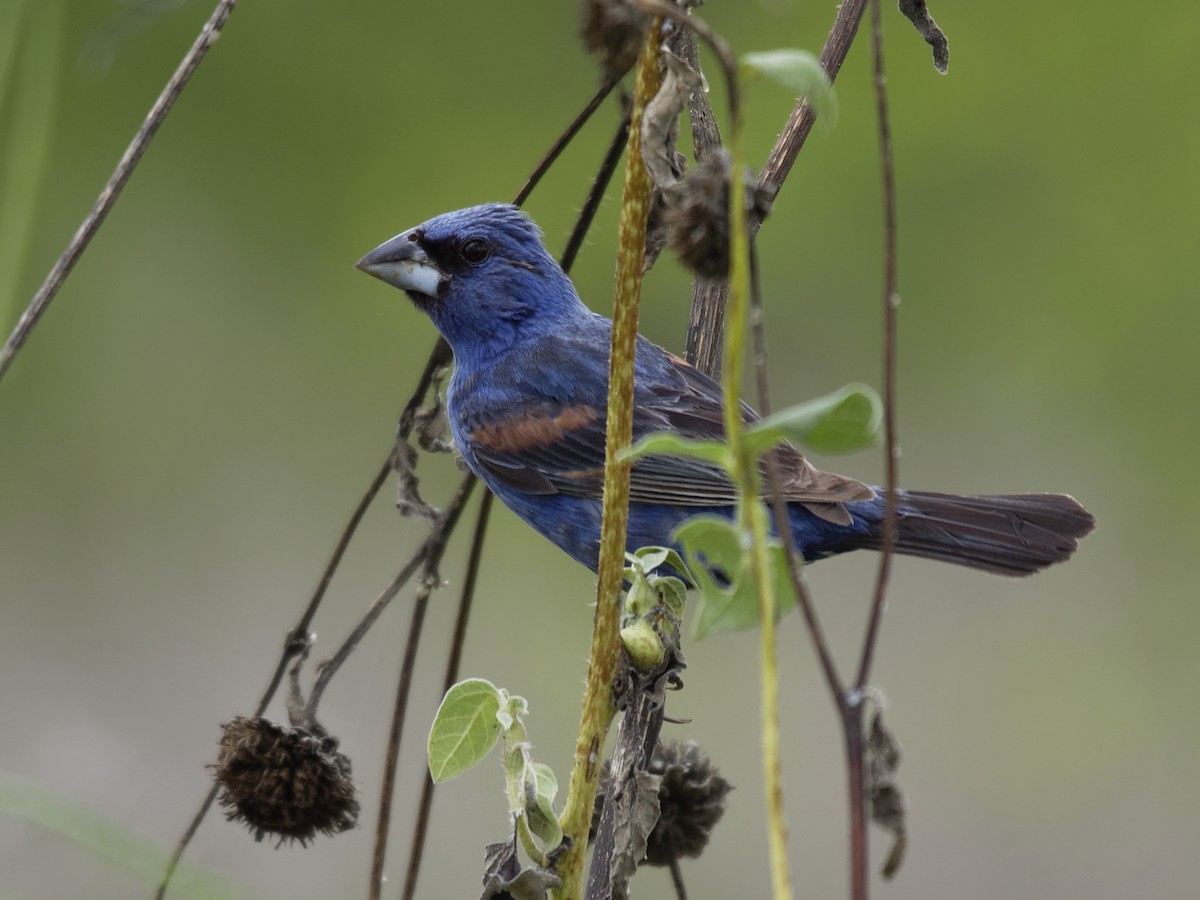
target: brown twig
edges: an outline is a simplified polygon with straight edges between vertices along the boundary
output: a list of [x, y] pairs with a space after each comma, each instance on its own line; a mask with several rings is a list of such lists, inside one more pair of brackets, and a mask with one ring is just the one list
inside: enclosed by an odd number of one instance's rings
[[[396, 789], [396, 768], [400, 755], [400, 744], [408, 711], [408, 698], [413, 688], [413, 672], [416, 666], [416, 650], [420, 646], [422, 629], [425, 625], [425, 615], [433, 590], [439, 583], [438, 568], [450, 536], [475, 483], [474, 475], [469, 475], [460, 482], [454, 498], [446, 508], [443, 527], [427, 537], [425, 544], [428, 548], [421, 574], [421, 585], [413, 602], [413, 615], [408, 626], [408, 639], [404, 645], [404, 658], [400, 670], [400, 683], [396, 687], [396, 702], [391, 714], [391, 729], [388, 735], [388, 750], [384, 758], [383, 781], [379, 788], [379, 810], [371, 866], [371, 881], [367, 894], [369, 900], [378, 900], [383, 891], [383, 868], [388, 848], [388, 834], [391, 822], [391, 797]], [[316, 712], [320, 677], [328, 684], [329, 667], [325, 666], [308, 700], [308, 709]], [[376, 600], [355, 632], [365, 632], [378, 615], [379, 600]], [[352, 646], [356, 641], [353, 633], [342, 646]]]
[[159, 96], [92, 207], [19, 320], [0, 352], [0, 381], [4, 375], [116, 202], [123, 188], [182, 91], [223, 28], [238, 0], [220, 0], [199, 34]]
[[882, 541], [882, 552], [872, 609], [854, 688], [859, 690], [865, 687], [870, 674], [894, 552], [897, 523], [897, 494], [899, 454], [896, 417], [896, 344], [898, 295], [897, 290], [897, 237], [896, 204], [891, 138], [885, 77], [880, 2], [874, 0], [872, 7], [872, 35], [874, 83], [879, 132], [884, 214], [883, 356], [886, 504]]
[[438, 527], [433, 530], [413, 556], [408, 560], [389, 584], [370, 605], [359, 622], [332, 656], [318, 667], [318, 674], [310, 693], [307, 706], [307, 716], [310, 721], [315, 720], [320, 700], [329, 682], [394, 597], [421, 566], [426, 573], [437, 565], [464, 505], [476, 480], [474, 475], [468, 474], [462, 480]]
[[[698, 279], [694, 287], [687, 342], [687, 358], [713, 377], [719, 372], [725, 309], [728, 298], [728, 282], [723, 280], [705, 281]], [[815, 121], [816, 113], [803, 97], [790, 115], [757, 180], [756, 191], [762, 199], [761, 209], [757, 206], [749, 214], [749, 226], [752, 236], [756, 235], [789, 173]], [[852, 44], [864, 11], [866, 0], [844, 0], [818, 59], [831, 82], [835, 80]], [[703, 137], [695, 132], [696, 116], [693, 112], [694, 139]], [[693, 96], [693, 105], [703, 95]]]
[[604, 82], [594, 95], [556, 141], [529, 177], [513, 201], [513, 205], [522, 206], [525, 201], [565, 148], [578, 133], [620, 80], [623, 75]]
[[[485, 490], [472, 538], [464, 583], [453, 633], [443, 685], [443, 696], [457, 680], [472, 598], [474, 593], [486, 530], [494, 495]], [[625, 115], [597, 172], [560, 260], [564, 272], [569, 272], [597, 211], [623, 151], [629, 128], [629, 116]], [[416, 817], [402, 896], [403, 900], [413, 900], [418, 879], [433, 797], [434, 783], [427, 773], [423, 786]], [[389, 791], [383, 803], [391, 803]]]
[[[443, 682], [443, 696], [458, 679], [462, 653], [482, 555], [482, 551], [494, 495], [489, 491], [485, 491], [481, 500], [473, 533], [463, 586], [460, 595]], [[427, 771], [426, 773], [415, 821], [401, 900], [413, 900], [419, 875], [435, 786]], [[385, 794], [380, 795], [390, 799], [391, 792]]]
[[625, 115], [619, 126], [601, 164], [574, 228], [562, 255], [560, 265], [566, 273], [571, 269], [622, 155], [627, 141], [630, 124], [629, 116]]

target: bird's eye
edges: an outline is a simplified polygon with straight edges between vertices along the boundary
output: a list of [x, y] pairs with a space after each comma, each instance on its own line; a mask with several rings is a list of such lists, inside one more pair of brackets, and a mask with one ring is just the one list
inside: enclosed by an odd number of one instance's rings
[[491, 249], [487, 241], [481, 238], [474, 238], [468, 240], [462, 245], [461, 250], [462, 257], [470, 264], [479, 264], [488, 259], [491, 253]]

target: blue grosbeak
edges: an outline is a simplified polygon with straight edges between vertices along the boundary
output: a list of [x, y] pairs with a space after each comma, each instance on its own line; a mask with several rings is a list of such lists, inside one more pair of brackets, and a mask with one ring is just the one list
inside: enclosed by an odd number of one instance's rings
[[[455, 443], [469, 468], [518, 516], [593, 572], [598, 562], [611, 321], [587, 309], [564, 272], [543, 246], [539, 229], [524, 213], [509, 205], [489, 204], [447, 213], [394, 237], [359, 260], [357, 267], [402, 290], [430, 318], [453, 350], [455, 367], [448, 389], [448, 414]], [[907, 491], [899, 493], [897, 551], [1008, 575], [1025, 575], [1069, 557], [1095, 521], [1072, 497], [1053, 494], [966, 496]], [[859, 548], [881, 548], [884, 491], [814, 467], [793, 447], [783, 446], [780, 456], [795, 546], [808, 561]], [[705, 513], [731, 516], [737, 492], [721, 470], [700, 460], [650, 456], [632, 464], [627, 548], [671, 544], [672, 531], [688, 517]], [[690, 438], [719, 438], [723, 435], [721, 390], [714, 381], [678, 357], [639, 337], [636, 356], [634, 438], [669, 430]], [[743, 418], [754, 422], [757, 413], [744, 405]]]

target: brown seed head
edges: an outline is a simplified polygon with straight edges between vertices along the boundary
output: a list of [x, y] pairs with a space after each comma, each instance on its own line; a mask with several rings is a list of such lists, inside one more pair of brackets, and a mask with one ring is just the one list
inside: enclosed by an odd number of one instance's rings
[[617, 79], [632, 67], [637, 59], [644, 34], [650, 22], [650, 17], [626, 0], [581, 0], [581, 36], [587, 50], [600, 56], [603, 73], [606, 79]]
[[355, 826], [359, 810], [348, 757], [337, 751], [338, 741], [331, 736], [314, 734], [302, 728], [287, 727], [262, 718], [237, 718], [225, 725], [217, 762], [213, 767], [222, 790], [219, 800], [229, 820], [244, 822], [260, 842], [267, 835], [286, 841], [299, 841], [303, 846], [318, 833], [333, 835]]

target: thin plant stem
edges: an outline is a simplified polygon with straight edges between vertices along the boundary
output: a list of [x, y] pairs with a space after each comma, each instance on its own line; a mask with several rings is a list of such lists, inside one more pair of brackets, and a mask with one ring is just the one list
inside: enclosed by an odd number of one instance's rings
[[521, 188], [513, 202], [514, 206], [522, 206], [539, 182], [557, 160], [561, 153], [587, 122], [607, 97], [623, 75], [605, 81], [576, 117], [555, 142]]
[[556, 862], [563, 884], [552, 893], [559, 900], [576, 900], [581, 896], [588, 831], [600, 768], [600, 754], [613, 714], [612, 683], [621, 650], [618, 624], [628, 510], [630, 461], [618, 459], [619, 452], [631, 443], [635, 352], [646, 230], [652, 184], [640, 153], [642, 111], [660, 88], [659, 49], [660, 17], [652, 18], [638, 60], [621, 210], [609, 377], [604, 491], [596, 609], [582, 714], [566, 802], [561, 819], [564, 834], [573, 844]]
[[[460, 595], [443, 682], [443, 696], [453, 686], [458, 677], [470, 613], [475, 591], [484, 542], [494, 496], [491, 492], [485, 490], [481, 500], [472, 537], [463, 586]], [[416, 816], [401, 900], [412, 900], [415, 894], [428, 827], [435, 784], [426, 771]]]
[[681, 869], [678, 860], [673, 858], [670, 863], [669, 870], [671, 875], [672, 883], [676, 896], [676, 900], [687, 900], [687, 892], [683, 881]]
[[560, 261], [561, 266], [565, 272], [569, 272], [573, 265], [621, 157], [628, 139], [630, 120], [627, 114], [623, 119], [616, 131], [587, 196], [579, 217], [567, 243]]
[[896, 415], [897, 319], [899, 296], [897, 289], [897, 232], [894, 172], [885, 75], [880, 2], [872, 0], [872, 35], [874, 84], [878, 122], [883, 194], [884, 230], [883, 353], [886, 504], [882, 538], [882, 550], [871, 613], [854, 687], [857, 691], [865, 687], [869, 678], [886, 598], [886, 591], [893, 560], [897, 523], [897, 493], [899, 454]]
[[210, 48], [215, 43], [238, 0], [220, 0], [155, 102], [93, 205], [24, 312], [0, 352], [0, 381], [4, 376], [11, 364], [97, 232], [177, 99]]
[[761, 494], [757, 461], [744, 445], [740, 389], [748, 315], [750, 270], [749, 238], [746, 231], [745, 184], [741, 176], [741, 122], [735, 117], [732, 132], [732, 171], [729, 206], [732, 260], [725, 351], [722, 367], [726, 438], [733, 452], [739, 496], [738, 511], [739, 525], [751, 534], [752, 575], [760, 606], [760, 686], [762, 710], [762, 749], [763, 785], [768, 817], [768, 843], [773, 897], [777, 900], [786, 900], [792, 896], [790, 870], [787, 854], [787, 829], [784, 813], [780, 741], [779, 683], [776, 632], [777, 607], [770, 567], [766, 510], [759, 498]]
[[[783, 541], [786, 552], [786, 561], [803, 617], [828, 686], [837, 706], [841, 707], [839, 700], [845, 693], [845, 688], [838, 671], [815, 608], [815, 604], [801, 568], [802, 562], [796, 549], [787, 510], [787, 504], [782, 495], [782, 477], [777, 456], [773, 452], [765, 457], [768, 488], [777, 533]], [[764, 418], [771, 414], [768, 377], [768, 360], [756, 241], [751, 240], [750, 247], [752, 340], [754, 344], [754, 368], [756, 380], [758, 409]]]
[[[415, 665], [429, 599], [439, 582], [438, 568], [450, 535], [469, 497], [475, 482], [474, 476], [466, 476], [446, 509], [442, 526], [425, 541], [427, 550], [423, 557], [422, 582], [414, 601], [384, 761], [384, 770], [380, 792], [381, 800], [377, 823], [368, 893], [370, 900], [380, 900], [396, 771]], [[343, 646], [343, 660], [362, 633], [366, 631], [390, 598], [385, 590]], [[315, 684], [309, 698], [308, 711], [310, 718], [314, 718], [320, 694]], [[330, 663], [322, 668], [318, 683], [323, 689], [332, 675]], [[399, 575], [392, 585], [400, 581]]]
[[319, 666], [317, 677], [310, 692], [306, 713], [310, 721], [315, 720], [317, 709], [324, 692], [330, 681], [394, 597], [411, 578], [422, 564], [426, 572], [436, 568], [444, 551], [450, 535], [477, 479], [473, 475], [467, 474], [461, 481], [452, 500], [445, 510], [442, 522], [425, 540], [419, 549], [405, 564], [389, 584], [374, 600], [356, 626], [333, 655]]

